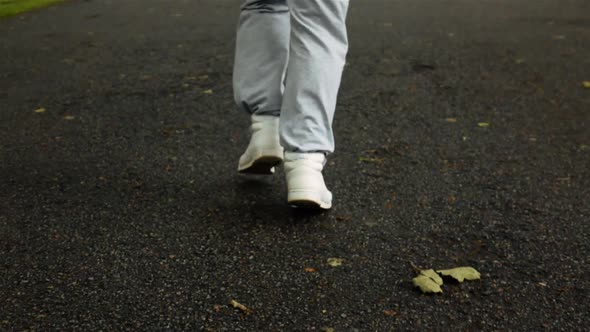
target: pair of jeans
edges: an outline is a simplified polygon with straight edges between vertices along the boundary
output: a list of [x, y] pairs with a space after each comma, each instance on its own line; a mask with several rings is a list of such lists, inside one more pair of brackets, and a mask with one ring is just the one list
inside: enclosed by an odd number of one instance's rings
[[349, 0], [242, 0], [236, 43], [236, 50], [233, 75], [234, 97], [238, 108], [255, 115], [280, 116], [280, 142], [287, 152], [323, 152], [327, 154], [334, 152], [334, 140], [332, 127], [337, 97], [348, 48], [348, 41], [345, 21], [348, 9]]

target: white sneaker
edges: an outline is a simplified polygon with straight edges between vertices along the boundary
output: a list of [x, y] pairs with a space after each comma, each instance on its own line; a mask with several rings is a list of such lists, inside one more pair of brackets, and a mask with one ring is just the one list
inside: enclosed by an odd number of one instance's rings
[[279, 142], [279, 117], [273, 116], [269, 116], [251, 115], [252, 124], [250, 128], [251, 136], [249, 144], [246, 150], [240, 158], [239, 161], [238, 171], [241, 173], [254, 174], [264, 174], [269, 175], [274, 173], [275, 167], [281, 163], [283, 159], [283, 149]]
[[323, 153], [298, 153], [286, 152], [284, 166], [286, 175], [288, 190], [288, 203], [296, 207], [330, 209], [332, 205], [332, 195], [326, 186], [322, 174], [322, 170], [327, 158]]

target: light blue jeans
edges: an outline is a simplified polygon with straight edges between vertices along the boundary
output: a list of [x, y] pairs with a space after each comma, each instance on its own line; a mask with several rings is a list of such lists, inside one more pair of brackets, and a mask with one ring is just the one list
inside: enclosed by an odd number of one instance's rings
[[235, 101], [239, 108], [251, 114], [261, 115], [280, 116], [280, 136], [281, 144], [288, 152], [323, 152], [327, 154], [334, 151], [334, 140], [332, 126], [338, 92], [348, 47], [348, 42], [345, 22], [349, 0], [242, 0], [237, 37], [233, 79]]

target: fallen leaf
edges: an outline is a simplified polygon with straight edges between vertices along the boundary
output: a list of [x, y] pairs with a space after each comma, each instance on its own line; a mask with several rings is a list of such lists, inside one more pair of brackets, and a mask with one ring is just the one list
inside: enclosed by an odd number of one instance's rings
[[74, 120], [75, 118], [76, 117], [69, 115], [64, 116], [64, 119], [67, 120]]
[[413, 283], [415, 286], [420, 288], [422, 292], [427, 293], [442, 293], [442, 289], [440, 287], [443, 283], [442, 279], [432, 268], [427, 270], [420, 270], [420, 275], [413, 279]]
[[455, 279], [459, 282], [463, 282], [465, 280], [479, 280], [481, 275], [477, 270], [471, 267], [460, 267], [456, 268], [443, 270], [437, 270], [437, 272], [444, 276], [449, 276]]
[[457, 119], [455, 118], [446, 118], [445, 121], [449, 123], [456, 123], [457, 121]]
[[314, 273], [318, 271], [315, 268], [311, 267], [306, 267], [304, 270], [304, 271], [310, 273]]
[[46, 112], [46, 109], [44, 108], [41, 108], [37, 109], [33, 112], [38, 113], [42, 113]]
[[337, 267], [342, 265], [344, 261], [344, 259], [340, 258], [328, 258], [327, 262], [328, 264], [329, 265], [333, 267]]
[[427, 293], [442, 293], [442, 289], [441, 289], [439, 284], [438, 284], [432, 279], [424, 275], [419, 275], [419, 276], [413, 279], [413, 282], [414, 286], [419, 287], [422, 292]]
[[582, 83], [584, 88], [590, 89], [590, 81], [585, 81], [583, 82]]
[[254, 313], [254, 311], [253, 310], [238, 302], [234, 300], [231, 300], [230, 304], [235, 308], [239, 309], [242, 311], [247, 315]]
[[422, 270], [421, 269], [420, 274], [425, 276], [431, 279], [438, 285], [442, 285], [443, 283], [443, 281], [441, 277], [432, 269], [427, 269], [429, 270]]
[[395, 317], [393, 316], [397, 316], [398, 313], [396, 311], [389, 309], [391, 310], [384, 310], [383, 313], [388, 316]]
[[203, 91], [204, 94], [209, 94], [207, 95], [213, 94], [213, 90], [212, 89], [208, 89]]
[[482, 122], [478, 123], [478, 126], [481, 127], [489, 127], [490, 125], [489, 123], [485, 122]]

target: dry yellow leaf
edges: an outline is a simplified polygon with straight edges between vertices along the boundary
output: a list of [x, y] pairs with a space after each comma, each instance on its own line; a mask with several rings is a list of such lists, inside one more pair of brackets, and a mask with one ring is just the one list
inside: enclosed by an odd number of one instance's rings
[[253, 310], [238, 302], [234, 300], [231, 300], [230, 304], [235, 308], [239, 309], [245, 313], [247, 315], [251, 314], [254, 312]]
[[430, 270], [424, 270], [420, 271], [420, 274], [425, 276], [431, 279], [438, 285], [443, 285], [443, 281], [441, 277], [432, 269], [428, 269]]
[[582, 83], [584, 88], [590, 89], [590, 81], [585, 81]]
[[490, 124], [486, 122], [481, 122], [477, 124], [479, 125], [477, 126], [482, 127], [489, 127]]
[[43, 113], [47, 110], [44, 108], [40, 108], [38, 109], [37, 109], [33, 112], [38, 113]]
[[211, 89], [206, 89], [208, 90], [204, 90], [203, 93], [206, 94], [210, 94], [208, 95], [213, 94], [213, 90]]
[[340, 258], [328, 258], [327, 262], [329, 266], [336, 267], [341, 266], [343, 263], [344, 259]]
[[440, 287], [443, 283], [442, 279], [432, 268], [427, 270], [421, 270], [420, 275], [413, 279], [413, 283], [415, 286], [420, 288], [422, 292], [427, 293], [442, 293], [442, 289]]
[[442, 289], [441, 289], [439, 284], [438, 284], [432, 279], [424, 275], [418, 275], [420, 276], [414, 278], [413, 280], [413, 284], [417, 287], [419, 287], [422, 292], [427, 293], [442, 293]]
[[75, 118], [76, 117], [69, 115], [64, 116], [64, 119], [67, 120], [74, 120]]
[[456, 123], [457, 121], [457, 119], [455, 118], [446, 118], [445, 121], [449, 123]]
[[437, 270], [437, 272], [444, 276], [449, 276], [455, 279], [459, 282], [463, 282], [465, 280], [479, 280], [481, 275], [477, 270], [471, 267], [460, 267], [456, 268], [443, 270]]

